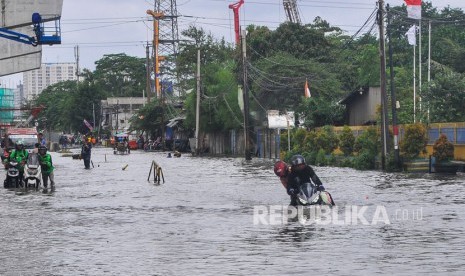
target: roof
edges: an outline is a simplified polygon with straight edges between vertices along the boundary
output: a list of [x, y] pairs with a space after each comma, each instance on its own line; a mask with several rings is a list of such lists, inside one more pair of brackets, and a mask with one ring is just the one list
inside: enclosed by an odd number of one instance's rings
[[171, 127], [171, 128], [175, 126], [180, 122], [181, 122], [187, 118], [184, 116], [180, 116], [169, 120], [168, 124], [165, 126], [170, 127]]
[[347, 105], [348, 104], [356, 98], [363, 94], [364, 93], [368, 92], [369, 88], [365, 87], [363, 88], [359, 88], [361, 89], [352, 92], [348, 94], [345, 98], [340, 101], [339, 100], [339, 104]]

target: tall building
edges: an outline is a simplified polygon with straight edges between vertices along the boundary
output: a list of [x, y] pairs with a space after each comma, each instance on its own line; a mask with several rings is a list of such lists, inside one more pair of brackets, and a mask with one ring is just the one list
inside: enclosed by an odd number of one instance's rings
[[25, 99], [30, 100], [40, 94], [44, 89], [50, 85], [55, 84], [62, 81], [72, 80], [76, 80], [76, 63], [46, 63], [41, 65], [40, 69], [29, 71], [23, 73], [24, 91], [24, 95]]

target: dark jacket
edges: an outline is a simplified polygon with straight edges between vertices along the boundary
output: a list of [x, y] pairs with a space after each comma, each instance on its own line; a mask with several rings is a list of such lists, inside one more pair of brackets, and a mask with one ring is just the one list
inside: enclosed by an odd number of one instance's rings
[[91, 154], [91, 151], [92, 147], [91, 143], [84, 143], [81, 148], [81, 157], [84, 158], [90, 158]]
[[316, 185], [317, 186], [323, 185], [321, 181], [315, 173], [313, 169], [309, 166], [305, 164], [304, 164], [293, 167], [292, 166], [290, 174], [288, 175], [288, 179], [287, 192], [291, 195], [298, 191], [300, 186], [305, 183], [312, 183]]

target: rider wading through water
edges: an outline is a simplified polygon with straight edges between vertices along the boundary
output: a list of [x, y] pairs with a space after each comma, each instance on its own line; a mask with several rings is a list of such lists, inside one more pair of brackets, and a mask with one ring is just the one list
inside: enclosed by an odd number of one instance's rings
[[294, 155], [291, 159], [291, 166], [289, 167], [285, 162], [281, 161], [276, 162], [274, 169], [275, 174], [279, 177], [291, 200], [290, 205], [295, 206], [299, 205], [299, 194], [304, 194], [307, 199], [311, 199], [312, 195], [319, 191], [324, 191], [325, 189], [321, 181], [311, 167], [305, 163], [305, 158], [301, 155]]

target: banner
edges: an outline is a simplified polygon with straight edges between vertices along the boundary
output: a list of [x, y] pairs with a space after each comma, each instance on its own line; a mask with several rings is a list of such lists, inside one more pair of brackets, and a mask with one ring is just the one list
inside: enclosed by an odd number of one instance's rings
[[88, 121], [84, 119], [83, 121], [85, 125], [89, 128], [90, 131], [93, 131], [93, 127], [92, 126]]

